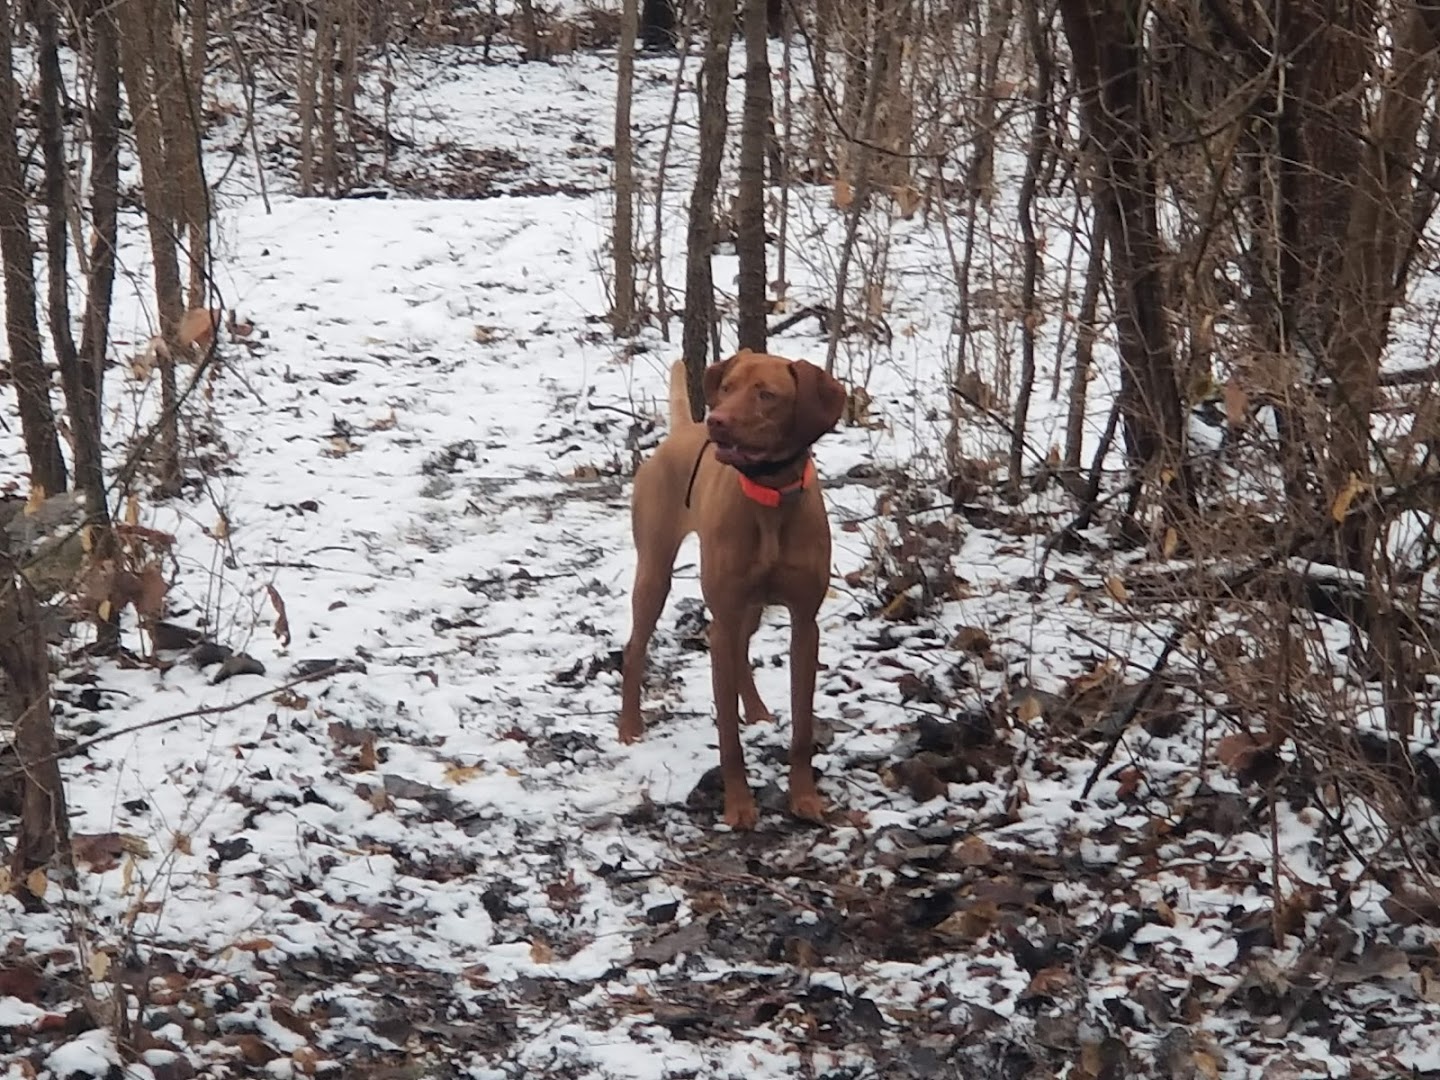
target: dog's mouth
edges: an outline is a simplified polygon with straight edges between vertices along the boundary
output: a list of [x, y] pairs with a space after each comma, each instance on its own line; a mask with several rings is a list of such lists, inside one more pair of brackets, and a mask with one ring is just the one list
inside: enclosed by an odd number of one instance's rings
[[722, 464], [741, 467], [757, 464], [766, 460], [766, 452], [745, 447], [735, 443], [713, 442], [715, 459]]

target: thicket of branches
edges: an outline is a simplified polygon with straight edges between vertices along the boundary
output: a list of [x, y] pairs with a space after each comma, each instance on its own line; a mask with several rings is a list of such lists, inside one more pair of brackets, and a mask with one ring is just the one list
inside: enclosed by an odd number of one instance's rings
[[[692, 190], [676, 192], [620, 163], [614, 271], [617, 333], [652, 325], [669, 338], [673, 305], [661, 270], [662, 230], [640, 242], [632, 235], [632, 204], [689, 200], [681, 347], [694, 372], [720, 354], [719, 323], [733, 320], [739, 345], [763, 349], [768, 334], [813, 316], [825, 338], [828, 363], [856, 388], [850, 419], [864, 418], [866, 373], [898, 347], [890, 300], [905, 293], [893, 247], [915, 218], [944, 233], [950, 262], [925, 283], [933, 298], [947, 270], [948, 351], [949, 393], [921, 404], [948, 423], [939, 460], [961, 512], [988, 483], [997, 497], [1061, 515], [1046, 550], [1107, 547], [1132, 569], [1109, 590], [1158, 631], [1128, 723], [1167, 685], [1197, 686], [1216, 736], [1242, 739], [1245, 758], [1284, 758], [1290, 770], [1270, 791], [1329, 784], [1385, 818], [1391, 840], [1430, 816], [1436, 630], [1436, 368], [1426, 360], [1440, 308], [1425, 271], [1435, 259], [1434, 215], [1440, 186], [1440, 12], [1413, 0], [1335, 7], [1310, 1], [993, 0], [989, 3], [795, 0], [767, 21], [759, 4], [703, 3], [681, 32], [699, 53], [700, 155]], [[831, 295], [798, 311], [787, 293], [786, 261], [818, 246]], [[1062, 405], [1069, 422], [1054, 446], [1029, 420], [1041, 394]], [[724, 85], [733, 49], [745, 51], [745, 106], [728, 118]], [[711, 254], [732, 239], [740, 266], [734, 293], [711, 282]], [[1114, 375], [1113, 409], [1097, 418], [1095, 384]], [[800, 223], [801, 202], [833, 215], [828, 224]], [[630, 68], [621, 60], [622, 111]], [[806, 246], [786, 243], [802, 227]]]

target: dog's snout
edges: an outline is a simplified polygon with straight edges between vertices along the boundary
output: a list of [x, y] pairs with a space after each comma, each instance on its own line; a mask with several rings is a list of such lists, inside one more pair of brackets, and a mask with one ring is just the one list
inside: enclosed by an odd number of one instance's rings
[[730, 430], [731, 423], [728, 416], [719, 412], [712, 412], [706, 417], [707, 428], [712, 435], [723, 435]]

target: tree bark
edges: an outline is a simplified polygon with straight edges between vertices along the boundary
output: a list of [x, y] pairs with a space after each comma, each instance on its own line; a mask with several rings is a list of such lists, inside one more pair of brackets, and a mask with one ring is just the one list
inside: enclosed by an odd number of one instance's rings
[[765, 353], [767, 346], [767, 238], [765, 209], [766, 147], [770, 126], [772, 94], [768, 49], [768, 11], [763, 0], [744, 0], [743, 21], [746, 54], [745, 89], [738, 170], [739, 186], [735, 207], [738, 263], [738, 346]]
[[118, 232], [119, 136], [120, 91], [118, 34], [112, 14], [101, 9], [91, 20], [93, 79], [93, 103], [89, 121], [92, 154], [91, 189], [92, 236], [88, 270], [87, 294], [80, 350], [87, 396], [90, 401], [89, 420], [94, 424], [99, 442], [104, 372], [108, 348]]
[[[68, 815], [57, 758], [58, 748], [51, 711], [47, 645], [38, 605], [29, 584], [7, 554], [0, 557], [0, 669], [8, 681], [13, 709], [15, 751], [22, 771], [22, 804], [20, 822], [10, 869], [13, 879], [24, 885], [32, 871], [54, 865], [68, 881], [74, 871], [70, 859]], [[30, 892], [32, 906], [42, 898]]]
[[699, 160], [688, 212], [686, 289], [681, 349], [687, 366], [692, 415], [698, 420], [704, 413], [702, 374], [711, 353], [710, 338], [715, 316], [711, 259], [714, 245], [714, 205], [718, 188], [728, 121], [727, 95], [730, 43], [735, 21], [734, 0], [713, 0], [708, 9], [707, 37], [700, 75], [700, 95]]
[[161, 389], [161, 407], [157, 443], [157, 480], [161, 494], [178, 494], [181, 480], [178, 414], [179, 405], [174, 359], [178, 351], [177, 329], [184, 309], [176, 240], [172, 225], [178, 215], [174, 212], [175, 194], [167, 166], [157, 100], [148, 63], [151, 54], [147, 44], [148, 12], [144, 0], [120, 0], [115, 9], [119, 28], [121, 71], [134, 125], [145, 198], [145, 214], [151, 245], [162, 348], [158, 360]]
[[18, 100], [14, 77], [11, 32], [12, 9], [8, 0], [0, 0], [0, 259], [3, 263], [7, 339], [10, 352], [10, 371], [15, 384], [25, 446], [29, 460], [32, 485], [49, 497], [67, 490], [68, 476], [57, 432], [39, 334], [33, 242], [30, 231], [23, 166], [16, 143]]
[[631, 105], [633, 96], [635, 51], [638, 19], [637, 0], [622, 0], [619, 51], [614, 127], [615, 195], [616, 202], [612, 242], [614, 269], [614, 304], [611, 323], [617, 336], [631, 336], [636, 328], [636, 274], [634, 248], [634, 158], [631, 131]]
[[70, 197], [65, 158], [62, 106], [62, 73], [58, 53], [59, 26], [55, 0], [38, 0], [36, 19], [38, 35], [38, 61], [41, 95], [40, 126], [44, 165], [43, 197], [46, 210], [46, 245], [48, 269], [48, 321], [70, 421], [73, 445], [76, 487], [84, 494], [87, 520], [93, 521], [107, 517], [95, 379], [88, 365], [80, 360], [72, 333], [68, 286], [68, 228]]
[[1143, 113], [1140, 82], [1142, 35], [1141, 0], [1060, 0], [1059, 6], [1076, 73], [1081, 112], [1094, 171], [1094, 198], [1101, 222], [1106, 223], [1121, 366], [1121, 392], [1127, 455], [1130, 462], [1151, 472], [1164, 491], [1163, 504], [1172, 520], [1192, 501], [1184, 454], [1184, 420], [1175, 371], [1174, 352], [1165, 318], [1165, 291], [1161, 271], [1162, 248], [1158, 231], [1151, 142]]

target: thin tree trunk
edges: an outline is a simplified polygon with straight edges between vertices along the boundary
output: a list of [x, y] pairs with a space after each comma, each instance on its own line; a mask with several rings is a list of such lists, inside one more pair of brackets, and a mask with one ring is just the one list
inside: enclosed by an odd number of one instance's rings
[[[20, 820], [10, 871], [16, 881], [27, 884], [31, 873], [51, 866], [68, 882], [73, 875], [68, 814], [57, 758], [58, 746], [52, 719], [47, 645], [39, 608], [29, 584], [8, 555], [0, 557], [0, 668], [9, 683], [14, 710], [14, 746], [22, 771], [22, 802]], [[31, 889], [32, 907], [42, 899]]]
[[714, 242], [714, 205], [719, 183], [728, 119], [727, 98], [730, 43], [735, 21], [734, 0], [715, 0], [710, 4], [705, 51], [700, 77], [700, 105], [699, 160], [688, 212], [687, 265], [682, 350], [687, 365], [692, 413], [697, 420], [704, 414], [702, 374], [710, 353], [710, 338], [714, 321], [712, 258]]
[[202, 142], [204, 77], [208, 52], [208, 34], [209, 0], [190, 0], [190, 49], [187, 62], [186, 99], [188, 123], [179, 137], [184, 141], [178, 150], [190, 159], [186, 166], [187, 186], [185, 198], [189, 248], [189, 287], [187, 300], [189, 308], [208, 306], [209, 244], [210, 205], [208, 188], [204, 178]]
[[533, 0], [518, 0], [521, 12], [521, 22], [524, 40], [523, 45], [523, 59], [527, 62], [541, 59], [541, 48], [537, 16]]
[[[316, 81], [319, 76], [317, 57], [321, 32], [317, 21], [315, 49], [307, 48], [303, 23], [299, 28], [297, 46], [297, 71], [299, 87], [297, 95], [299, 159], [298, 165], [300, 196], [309, 198], [315, 194], [315, 133], [317, 88]], [[385, 134], [388, 143], [388, 123]]]
[[766, 149], [770, 125], [772, 95], [768, 48], [768, 18], [764, 0], [744, 0], [743, 21], [746, 54], [745, 89], [738, 170], [739, 186], [735, 207], [737, 233], [738, 279], [738, 346], [765, 353], [767, 346], [767, 237], [765, 207]]
[[103, 377], [108, 349], [118, 230], [119, 136], [120, 91], [118, 34], [112, 14], [102, 10], [91, 19], [94, 94], [89, 123], [91, 139], [91, 201], [92, 237], [88, 270], [87, 296], [80, 353], [85, 362], [84, 373], [92, 401], [91, 416], [97, 432], [101, 431]]
[[72, 333], [68, 286], [68, 243], [69, 193], [66, 172], [62, 107], [62, 73], [58, 53], [58, 19], [54, 0], [37, 0], [38, 59], [41, 95], [40, 126], [44, 165], [43, 197], [46, 210], [46, 240], [48, 279], [48, 321], [70, 420], [73, 445], [76, 487], [84, 494], [88, 520], [107, 514], [94, 381], [86, 378], [87, 366], [79, 359]]
[[1081, 467], [1088, 387], [1092, 363], [1093, 347], [1097, 334], [1096, 317], [1104, 270], [1105, 229], [1098, 221], [1098, 209], [1093, 212], [1088, 263], [1081, 301], [1076, 317], [1075, 361], [1069, 388], [1064, 468], [1078, 473]]
[[613, 330], [619, 336], [630, 336], [636, 329], [636, 272], [634, 250], [634, 207], [635, 193], [634, 160], [631, 132], [631, 108], [634, 84], [634, 68], [638, 15], [638, 0], [623, 0], [618, 51], [618, 82], [614, 125], [615, 196], [616, 202], [612, 243], [614, 264], [614, 308], [612, 314]]
[[338, 194], [336, 87], [334, 66], [337, 40], [336, 9], [341, 0], [321, 0], [316, 63], [319, 80], [320, 182], [324, 194], [333, 198]]
[[115, 6], [119, 25], [121, 70], [134, 125], [144, 191], [146, 220], [151, 244], [162, 349], [157, 351], [161, 390], [161, 407], [157, 443], [157, 476], [159, 491], [167, 496], [178, 493], [180, 485], [178, 402], [174, 357], [178, 351], [177, 329], [184, 310], [176, 239], [170, 223], [175, 222], [173, 185], [168, 170], [156, 99], [147, 62], [147, 14], [144, 0], [122, 0]]
[[13, 74], [11, 6], [8, 0], [0, 0], [0, 258], [3, 262], [7, 337], [10, 353], [10, 371], [15, 384], [25, 446], [30, 465], [32, 486], [51, 496], [67, 489], [68, 478], [54, 417], [38, 328], [35, 272], [23, 168], [16, 142], [18, 111], [17, 90]]
[[1039, 0], [1022, 0], [1027, 33], [1038, 76], [1033, 97], [1035, 106], [1024, 174], [1020, 186], [1018, 212], [1023, 241], [1023, 265], [1021, 290], [1022, 332], [1021, 375], [1012, 418], [1009, 476], [1010, 484], [1016, 487], [1021, 483], [1028, 415], [1036, 370], [1036, 331], [1040, 316], [1036, 302], [1041, 256], [1035, 233], [1034, 202], [1042, 160], [1050, 140], [1049, 104], [1053, 80], [1053, 65], [1038, 10]]
[[1086, 0], [1060, 0], [1060, 9], [1076, 72], [1082, 115], [1096, 168], [1095, 197], [1101, 220], [1109, 224], [1109, 247], [1121, 365], [1121, 384], [1127, 451], [1130, 462], [1148, 469], [1163, 491], [1162, 503], [1173, 522], [1191, 501], [1184, 451], [1184, 423], [1165, 309], [1151, 149], [1140, 100], [1141, 29], [1139, 0], [1105, 0], [1098, 8]]

